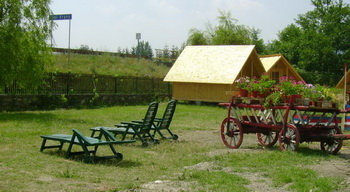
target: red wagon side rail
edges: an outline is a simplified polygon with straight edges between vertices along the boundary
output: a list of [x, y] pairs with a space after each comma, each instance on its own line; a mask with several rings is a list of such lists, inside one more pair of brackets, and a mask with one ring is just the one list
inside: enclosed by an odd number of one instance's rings
[[294, 98], [290, 99], [289, 103], [281, 105], [271, 106], [266, 108], [261, 104], [253, 104], [235, 103], [236, 99], [234, 96], [229, 103], [220, 103], [219, 105], [227, 107], [228, 111], [227, 117], [223, 121], [221, 125], [221, 137], [225, 145], [230, 148], [236, 149], [240, 147], [242, 143], [244, 134], [256, 133], [260, 144], [267, 147], [272, 147], [278, 140], [281, 150], [289, 150], [296, 151], [300, 143], [305, 142], [320, 142], [320, 146], [322, 150], [332, 154], [336, 154], [342, 146], [343, 140], [350, 139], [350, 135], [343, 135], [338, 125], [341, 122], [337, 115], [346, 111], [333, 108], [318, 108], [307, 106], [294, 105]]

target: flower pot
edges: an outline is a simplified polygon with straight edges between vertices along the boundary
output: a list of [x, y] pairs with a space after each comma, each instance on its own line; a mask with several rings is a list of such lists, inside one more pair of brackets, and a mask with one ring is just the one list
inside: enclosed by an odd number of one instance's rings
[[239, 89], [239, 95], [242, 97], [247, 97], [248, 95], [248, 91], [244, 89]]
[[236, 96], [233, 101], [234, 101], [234, 104], [238, 104], [242, 103], [242, 98], [237, 98]]
[[338, 104], [336, 103], [332, 103], [332, 108], [338, 108]]
[[267, 96], [266, 92], [262, 93], [259, 92], [258, 95], [258, 97], [262, 98], [266, 98]]
[[309, 106], [310, 102], [311, 101], [307, 98], [303, 98], [305, 99], [302, 99], [302, 105], [305, 106]]
[[290, 101], [290, 96], [288, 96], [282, 95], [283, 104], [284, 103], [289, 103]]
[[252, 91], [251, 93], [251, 97], [255, 97], [254, 98], [258, 97], [258, 93], [260, 92], [257, 91]]
[[309, 106], [310, 104], [310, 100], [307, 98], [296, 98], [296, 103], [295, 101], [296, 105]]
[[322, 101], [321, 106], [323, 108], [332, 108], [332, 102], [330, 101]]
[[315, 101], [315, 107], [322, 107], [322, 101]]
[[243, 99], [243, 102], [246, 104], [251, 104], [251, 98], [247, 97]]

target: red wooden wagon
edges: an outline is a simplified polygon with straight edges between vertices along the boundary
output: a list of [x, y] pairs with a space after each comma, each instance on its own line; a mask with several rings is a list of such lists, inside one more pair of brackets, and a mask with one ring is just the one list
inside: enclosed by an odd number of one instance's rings
[[233, 97], [230, 103], [221, 103], [220, 105], [228, 107], [228, 116], [223, 121], [221, 125], [221, 137], [225, 145], [230, 148], [239, 148], [243, 140], [243, 134], [256, 133], [259, 143], [264, 146], [272, 147], [278, 140], [281, 150], [287, 150], [296, 151], [300, 143], [305, 142], [320, 142], [320, 146], [322, 150], [335, 155], [341, 148], [344, 140], [350, 139], [350, 135], [343, 134], [339, 126], [340, 121], [337, 116], [341, 113], [347, 112], [344, 110], [340, 110], [336, 108], [324, 108], [308, 106], [302, 106], [294, 104], [294, 97], [292, 96], [287, 104], [281, 105], [277, 105], [265, 108], [262, 104], [252, 104], [236, 103], [237, 98]]

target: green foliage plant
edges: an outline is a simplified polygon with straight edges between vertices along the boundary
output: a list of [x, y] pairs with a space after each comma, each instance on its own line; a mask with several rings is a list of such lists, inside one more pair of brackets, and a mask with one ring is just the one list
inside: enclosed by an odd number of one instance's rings
[[[302, 94], [304, 98], [308, 98], [313, 101], [317, 101], [327, 99], [325, 100], [330, 100], [330, 96], [329, 89], [324, 86], [318, 84], [314, 85], [310, 84], [306, 84], [303, 88], [302, 90]], [[325, 96], [326, 95], [328, 96]]]
[[51, 36], [52, 29], [54, 28], [54, 23], [49, 20], [49, 15], [52, 13], [49, 7], [51, 0], [37, 0], [33, 1], [17, 0], [1, 0], [0, 3], [0, 71], [0, 86], [6, 86], [11, 84], [15, 81], [20, 86], [25, 87], [37, 87], [42, 83], [42, 79], [45, 75], [45, 66], [52, 64], [52, 52], [50, 47], [47, 43], [47, 41]]
[[243, 76], [239, 78], [234, 82], [237, 84], [237, 88], [242, 89], [249, 90], [251, 85], [249, 84], [251, 84], [251, 80], [250, 77], [246, 76]]
[[282, 98], [281, 92], [279, 91], [274, 91], [268, 95], [265, 99], [264, 103], [264, 107], [266, 107], [266, 108], [271, 106], [272, 105], [277, 105], [281, 103], [282, 103], [283, 99]]
[[289, 78], [286, 76], [284, 76], [280, 78], [280, 82], [277, 87], [279, 87], [278, 88], [284, 96], [286, 96], [297, 95], [301, 93], [302, 89], [304, 86], [305, 82], [301, 81], [296, 81], [293, 76], [290, 76]]
[[260, 78], [259, 80], [255, 80], [251, 82], [253, 82], [252, 85], [254, 91], [260, 91], [258, 92], [262, 94], [264, 93], [268, 93], [273, 86], [274, 85], [276, 84], [275, 80], [271, 80], [267, 74], [265, 72]]

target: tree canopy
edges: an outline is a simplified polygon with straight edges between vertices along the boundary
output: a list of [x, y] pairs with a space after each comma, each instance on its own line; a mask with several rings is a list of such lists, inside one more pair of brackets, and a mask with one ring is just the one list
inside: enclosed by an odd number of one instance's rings
[[49, 19], [49, 15], [51, 14], [49, 7], [50, 0], [1, 0], [0, 3], [0, 71], [0, 85], [5, 86], [10, 84], [15, 81], [19, 85], [26, 86], [33, 85], [38, 85], [41, 81], [44, 74], [44, 66], [51, 63], [52, 53], [47, 41], [51, 34], [52, 29], [54, 25]]
[[138, 49], [140, 53], [140, 56], [148, 58], [152, 58], [153, 57], [153, 53], [152, 48], [147, 40], [146, 42], [144, 41], [140, 41], [138, 46], [137, 44], [136, 46], [131, 48], [132, 50], [131, 49], [131, 54], [136, 55], [138, 55]]
[[282, 53], [289, 61], [295, 65], [299, 72], [307, 82], [334, 85], [340, 80], [344, 73], [342, 64], [350, 62], [350, 7], [341, 0], [311, 0], [312, 4], [315, 6], [314, 10], [308, 12], [304, 14], [299, 15], [294, 24], [290, 24], [278, 34], [278, 39], [274, 41], [270, 44], [270, 53]]
[[212, 28], [211, 24], [207, 24], [207, 29], [203, 31], [196, 29], [191, 29], [189, 32], [189, 36], [187, 40], [187, 44], [192, 45], [248, 45], [252, 44], [256, 45], [258, 53], [262, 53], [264, 50], [264, 46], [263, 39], [259, 38], [260, 30], [243, 25], [238, 24], [238, 20], [233, 18], [230, 12], [219, 11], [218, 21], [219, 25]]

